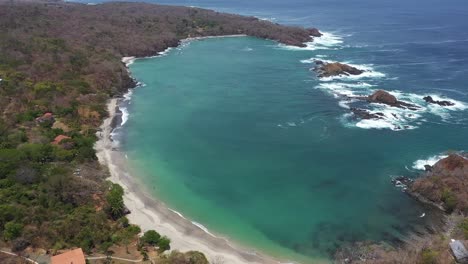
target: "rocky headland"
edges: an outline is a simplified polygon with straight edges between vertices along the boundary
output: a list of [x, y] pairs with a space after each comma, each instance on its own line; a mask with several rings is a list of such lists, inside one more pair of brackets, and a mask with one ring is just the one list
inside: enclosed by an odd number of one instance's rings
[[414, 196], [424, 198], [424, 201], [428, 201], [440, 208], [441, 208], [450, 213], [455, 211], [464, 214], [468, 214], [468, 157], [466, 154], [458, 153], [459, 154], [454, 153], [445, 158], [440, 160], [432, 166], [426, 165], [426, 172], [409, 185], [407, 189], [408, 193]]
[[[468, 155], [464, 153], [453, 153], [440, 160], [432, 166], [426, 165], [423, 173], [415, 179], [404, 176], [397, 177], [392, 180], [393, 184], [415, 199], [444, 213], [443, 219], [444, 223], [441, 229], [433, 229], [421, 234], [409, 234], [404, 243], [396, 247], [385, 243], [368, 241], [356, 242], [338, 250], [335, 255], [335, 262], [344, 264], [371, 263], [375, 264], [406, 263], [435, 263], [439, 264], [466, 263], [464, 259], [468, 257], [467, 253], [464, 249], [468, 248], [468, 204]], [[461, 247], [460, 251], [455, 253], [454, 245]]]

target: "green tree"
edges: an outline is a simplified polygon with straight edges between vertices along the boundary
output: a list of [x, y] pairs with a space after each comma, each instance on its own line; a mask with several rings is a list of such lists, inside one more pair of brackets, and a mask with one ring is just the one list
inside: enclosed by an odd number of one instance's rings
[[141, 243], [143, 244], [156, 245], [159, 241], [161, 237], [161, 235], [157, 232], [154, 230], [149, 230], [148, 232], [147, 230], [141, 238]]
[[442, 192], [441, 199], [447, 212], [450, 213], [456, 208], [458, 203], [457, 198], [453, 192], [448, 188], [445, 188]]
[[123, 189], [120, 185], [116, 184], [113, 183], [111, 186], [106, 198], [108, 205], [108, 212], [114, 219], [118, 219], [119, 218], [123, 215], [124, 209], [123, 195], [124, 193]]
[[170, 249], [170, 242], [171, 242], [169, 238], [165, 236], [164, 236], [160, 238], [157, 244], [159, 248], [159, 251], [162, 252], [163, 252]]
[[3, 236], [5, 240], [9, 240], [10, 241], [20, 236], [22, 232], [23, 228], [23, 225], [19, 223], [16, 223], [12, 221], [7, 223], [6, 223], [4, 227]]

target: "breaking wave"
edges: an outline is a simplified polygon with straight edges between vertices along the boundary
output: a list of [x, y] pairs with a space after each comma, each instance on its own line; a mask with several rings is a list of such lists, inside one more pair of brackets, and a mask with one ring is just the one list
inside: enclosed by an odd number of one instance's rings
[[278, 44], [278, 47], [282, 49], [293, 50], [303, 51], [306, 50], [320, 50], [339, 49], [342, 43], [343, 43], [343, 39], [342, 37], [329, 32], [321, 32], [323, 35], [320, 37], [313, 37], [313, 41], [305, 43], [306, 47], [300, 47], [282, 44]]
[[414, 162], [412, 168], [414, 169], [421, 170], [425, 170], [425, 165], [433, 166], [436, 163], [440, 160], [445, 158], [449, 156], [447, 155], [435, 155], [424, 159], [420, 159]]

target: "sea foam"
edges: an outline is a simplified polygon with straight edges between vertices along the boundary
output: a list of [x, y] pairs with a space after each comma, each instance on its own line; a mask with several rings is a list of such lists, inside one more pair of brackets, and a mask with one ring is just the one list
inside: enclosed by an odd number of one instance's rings
[[436, 163], [440, 160], [444, 158], [448, 157], [448, 155], [435, 155], [425, 159], [421, 159], [414, 162], [412, 168], [414, 169], [421, 170], [425, 170], [425, 165], [433, 166]]
[[329, 32], [321, 32], [323, 35], [320, 37], [313, 37], [313, 41], [305, 43], [306, 47], [300, 47], [282, 44], [279, 44], [278, 47], [282, 49], [302, 51], [307, 50], [322, 50], [335, 49], [339, 49], [341, 44], [343, 43], [343, 39], [342, 37]]

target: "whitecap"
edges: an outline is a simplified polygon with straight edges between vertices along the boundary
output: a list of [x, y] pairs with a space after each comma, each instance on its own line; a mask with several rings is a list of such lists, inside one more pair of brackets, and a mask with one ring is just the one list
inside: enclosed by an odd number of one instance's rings
[[192, 225], [193, 224], [202, 230], [206, 233], [214, 237], [216, 237], [216, 236], [208, 231], [208, 229], [201, 224], [196, 222], [192, 221]]
[[124, 100], [123, 98], [123, 100], [124, 102], [129, 101], [131, 100], [133, 93], [133, 89], [129, 89], [128, 92], [123, 95]]
[[313, 37], [313, 41], [307, 42], [303, 44], [307, 45], [304, 47], [300, 47], [282, 44], [278, 44], [278, 46], [276, 46], [282, 48], [280, 49], [295, 50], [322, 50], [335, 49], [335, 50], [339, 48], [343, 42], [343, 41], [342, 37], [329, 32], [320, 32], [322, 33], [322, 37]]
[[179, 216], [184, 219], [186, 219], [181, 213], [175, 210], [168, 208], [169, 210], [173, 212]]
[[425, 165], [433, 166], [436, 163], [440, 160], [445, 158], [449, 156], [447, 155], [435, 155], [425, 159], [421, 159], [414, 162], [412, 168], [414, 169], [421, 170], [425, 170]]
[[136, 59], [136, 57], [132, 56], [128, 57], [124, 57], [120, 60], [126, 65], [124, 66], [128, 67], [132, 64], [133, 64]]
[[122, 114], [121, 119], [121, 123], [120, 125], [122, 126], [128, 121], [129, 117], [129, 112], [127, 108], [127, 107], [120, 106], [119, 108]]

